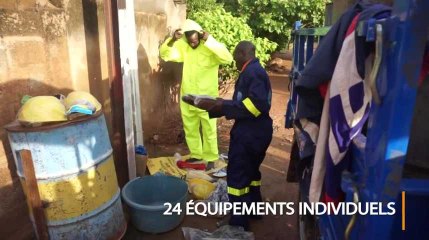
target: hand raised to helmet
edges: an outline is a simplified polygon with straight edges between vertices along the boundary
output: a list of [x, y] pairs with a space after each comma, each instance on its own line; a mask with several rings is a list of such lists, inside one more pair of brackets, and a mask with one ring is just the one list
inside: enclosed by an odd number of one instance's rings
[[173, 37], [172, 37], [174, 41], [176, 41], [182, 37], [183, 35], [182, 30], [179, 28], [178, 30], [177, 28], [173, 34]]

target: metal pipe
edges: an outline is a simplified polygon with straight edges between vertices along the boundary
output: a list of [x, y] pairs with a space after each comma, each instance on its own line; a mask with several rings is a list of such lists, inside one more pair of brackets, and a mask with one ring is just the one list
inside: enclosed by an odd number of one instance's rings
[[372, 69], [370, 73], [369, 80], [368, 80], [372, 94], [372, 97], [375, 103], [379, 105], [381, 102], [377, 87], [377, 78], [380, 68], [382, 62], [383, 54], [383, 28], [381, 24], [376, 24], [376, 36], [375, 51], [375, 55], [374, 64]]
[[[344, 237], [345, 240], [349, 240], [350, 239], [350, 235], [355, 225], [357, 220], [358, 215], [357, 213], [352, 216], [350, 221], [347, 226], [346, 229]], [[360, 202], [358, 189], [357, 188], [355, 185], [353, 188], [353, 201], [356, 205], [357, 204]]]

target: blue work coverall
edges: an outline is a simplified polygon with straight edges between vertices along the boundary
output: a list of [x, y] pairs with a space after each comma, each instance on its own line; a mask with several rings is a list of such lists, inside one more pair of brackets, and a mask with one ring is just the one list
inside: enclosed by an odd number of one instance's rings
[[[209, 112], [210, 117], [217, 117], [224, 116], [228, 119], [236, 119], [230, 134], [229, 159], [227, 170], [227, 177], [228, 193], [230, 202], [244, 202], [248, 204], [262, 201], [260, 189], [261, 183], [261, 175], [259, 168], [265, 157], [266, 152], [272, 139], [273, 128], [272, 125], [272, 120], [269, 115], [272, 93], [269, 78], [266, 72], [257, 59], [253, 59], [245, 67], [240, 74], [235, 86], [235, 91], [232, 100], [223, 100], [221, 113], [213, 113]], [[248, 228], [248, 216], [236, 216], [232, 215], [229, 224]]]

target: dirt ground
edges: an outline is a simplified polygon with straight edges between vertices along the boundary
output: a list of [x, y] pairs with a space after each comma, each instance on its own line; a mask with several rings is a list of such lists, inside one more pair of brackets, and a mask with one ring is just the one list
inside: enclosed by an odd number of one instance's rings
[[[286, 75], [282, 75], [270, 74], [271, 81], [273, 92], [272, 106], [270, 114], [274, 121], [274, 135], [266, 157], [261, 167], [262, 177], [262, 193], [265, 201], [274, 202], [297, 202], [298, 196], [298, 191], [297, 184], [286, 182], [286, 173], [289, 161], [289, 155], [291, 147], [292, 130], [284, 128], [284, 117], [287, 100], [289, 95], [288, 88], [288, 79]], [[298, 239], [297, 216], [275, 216], [269, 215], [260, 220], [255, 220], [251, 221], [250, 229], [254, 234], [256, 239], [280, 239]], [[219, 219], [212, 217], [190, 216], [186, 216], [184, 220], [179, 227], [169, 232], [157, 235], [144, 233], [137, 230], [130, 224], [124, 239], [147, 239], [151, 240], [172, 239], [184, 239], [182, 232], [181, 227], [190, 227], [212, 231], [216, 229], [216, 223]], [[152, 145], [148, 146], [148, 150], [151, 156], [171, 155], [178, 152], [183, 154], [187, 152], [185, 144], [177, 144], [175, 145]], [[219, 140], [219, 147], [222, 153], [227, 151], [229, 140], [229, 132], [233, 122], [222, 119], [218, 122]]]

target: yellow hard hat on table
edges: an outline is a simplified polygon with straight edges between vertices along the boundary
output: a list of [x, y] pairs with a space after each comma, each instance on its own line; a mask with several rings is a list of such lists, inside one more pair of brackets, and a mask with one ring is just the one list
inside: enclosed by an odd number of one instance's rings
[[66, 113], [65, 107], [59, 99], [53, 96], [36, 96], [28, 99], [23, 105], [19, 111], [17, 117], [18, 121], [22, 123], [27, 123], [31, 124], [38, 123], [57, 122], [62, 121], [67, 121]]
[[84, 105], [90, 109], [94, 110], [96, 112], [100, 110], [101, 110], [102, 106], [98, 100], [95, 97], [89, 93], [84, 91], [74, 91], [70, 93], [69, 93], [67, 97], [65, 98], [64, 103], [65, 106], [68, 111], [72, 106], [76, 105], [80, 105], [80, 106]]

